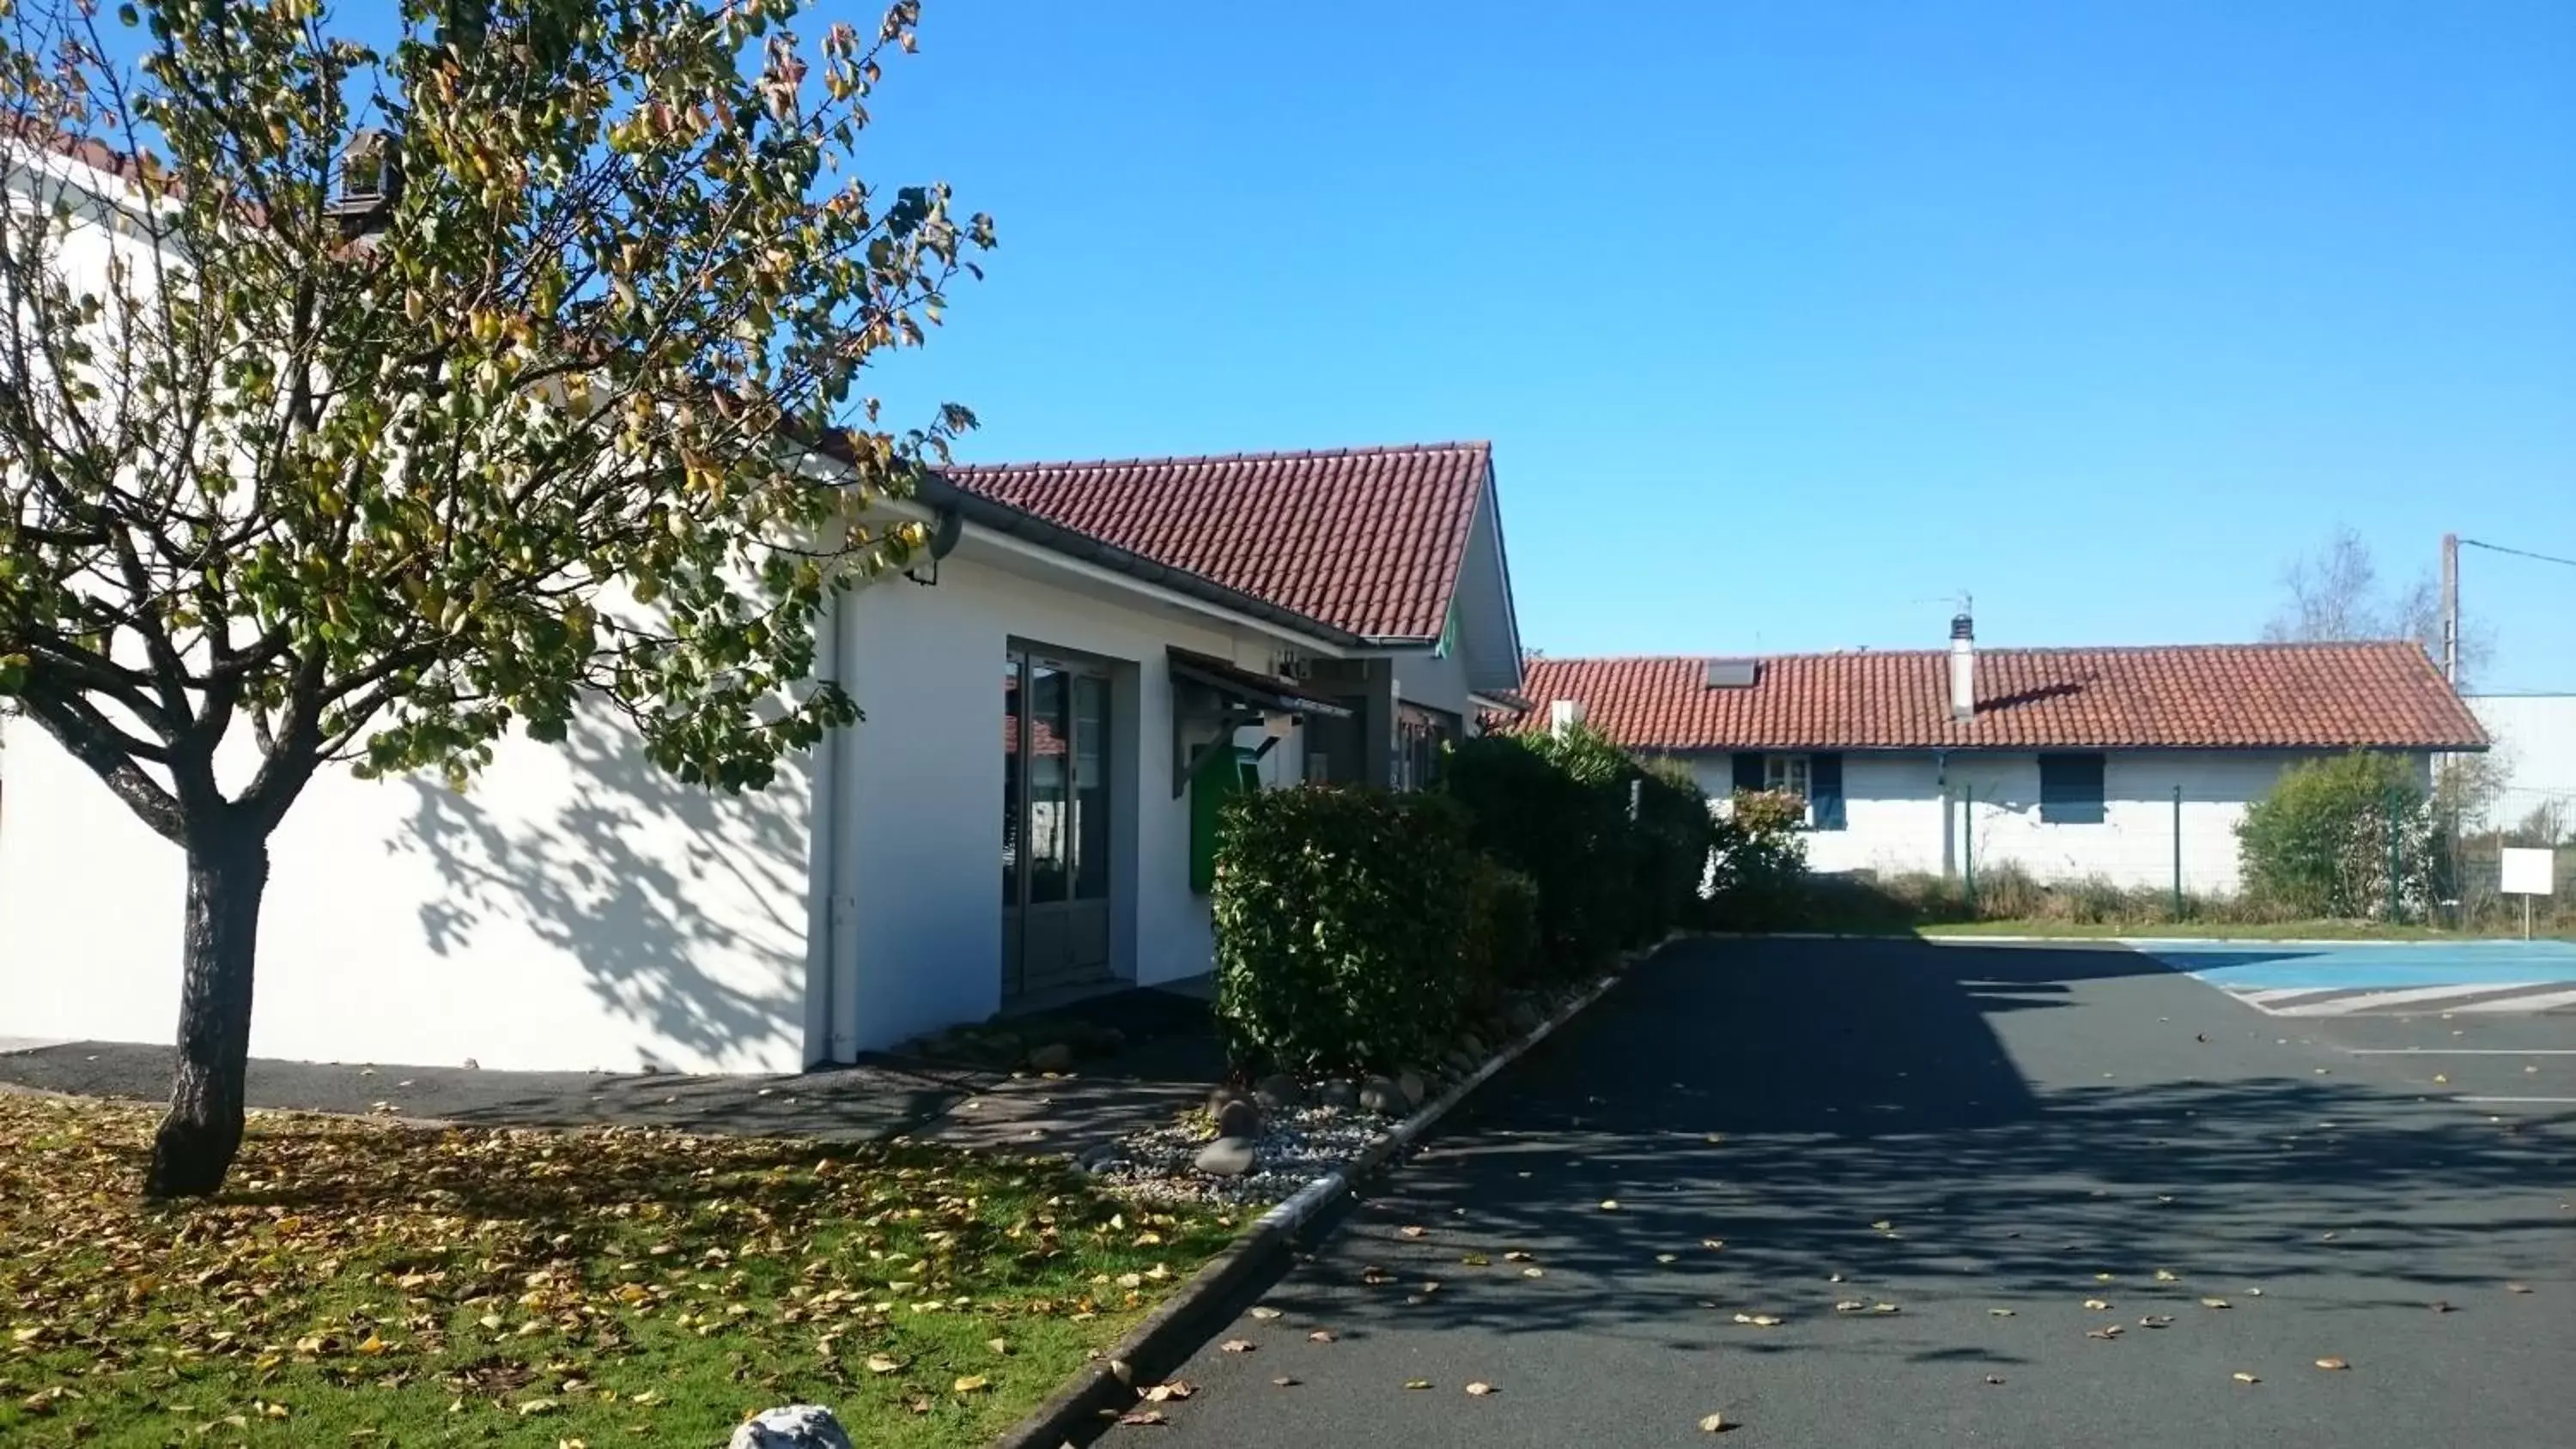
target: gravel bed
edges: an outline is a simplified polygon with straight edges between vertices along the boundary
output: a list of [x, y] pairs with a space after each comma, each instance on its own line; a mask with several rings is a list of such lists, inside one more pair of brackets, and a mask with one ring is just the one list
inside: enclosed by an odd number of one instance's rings
[[1252, 1204], [1282, 1201], [1314, 1179], [1350, 1162], [1388, 1134], [1396, 1119], [1360, 1110], [1312, 1106], [1264, 1112], [1264, 1131], [1255, 1141], [1255, 1169], [1235, 1177], [1214, 1176], [1196, 1168], [1195, 1158], [1215, 1137], [1212, 1125], [1198, 1113], [1178, 1123], [1133, 1133], [1084, 1155], [1087, 1169], [1106, 1186], [1144, 1198]]

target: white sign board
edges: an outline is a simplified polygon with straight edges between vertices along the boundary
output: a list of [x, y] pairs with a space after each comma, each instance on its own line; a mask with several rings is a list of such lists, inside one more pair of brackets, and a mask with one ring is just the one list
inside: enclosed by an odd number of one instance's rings
[[2545, 848], [2506, 848], [2501, 851], [2501, 872], [2500, 889], [2502, 893], [2545, 897], [2553, 894], [2553, 851]]

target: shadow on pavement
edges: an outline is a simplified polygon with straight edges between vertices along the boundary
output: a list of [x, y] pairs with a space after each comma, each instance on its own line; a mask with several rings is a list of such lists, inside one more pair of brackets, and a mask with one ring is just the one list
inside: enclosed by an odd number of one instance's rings
[[[2423, 1304], [2562, 1262], [2571, 1157], [2565, 1118], [2505, 1120], [2399, 1093], [2223, 1046], [2198, 1048], [2205, 1076], [2106, 1082], [2148, 1036], [2167, 1062], [2193, 1047], [2192, 1011], [2244, 1033], [2243, 1007], [2122, 950], [1768, 942], [1693, 945], [1668, 953], [1523, 1062], [1362, 1208], [1339, 1240], [1268, 1300], [1329, 1313], [1357, 1339], [1376, 1325], [1518, 1333], [1580, 1328], [1692, 1337], [1742, 1311], [1831, 1317], [1835, 1300], [2064, 1291], [2115, 1281], [2123, 1299], [2193, 1301], [2221, 1281], [2295, 1292], [2302, 1279], [2333, 1280], [2340, 1305]], [[2026, 1078], [2006, 1038], [2050, 1064], [2047, 1089]], [[1503, 1254], [1530, 1251], [1537, 1280]]]

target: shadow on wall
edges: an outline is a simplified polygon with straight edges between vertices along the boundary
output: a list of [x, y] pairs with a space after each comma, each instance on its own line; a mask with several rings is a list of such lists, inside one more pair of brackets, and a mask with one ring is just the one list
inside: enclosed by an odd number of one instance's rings
[[406, 780], [417, 797], [404, 833], [390, 849], [424, 856], [434, 864], [446, 889], [419, 908], [423, 936], [439, 956], [456, 956], [473, 949], [478, 928], [502, 919], [521, 923], [542, 942], [578, 962], [591, 992], [610, 1013], [639, 1027], [636, 1055], [647, 1068], [672, 1066], [666, 1052], [721, 1062], [782, 1034], [801, 1042], [807, 923], [810, 774], [793, 761], [767, 791], [733, 796], [685, 783], [651, 764], [623, 722], [585, 711], [558, 748], [571, 768], [570, 788], [542, 793], [552, 811], [508, 808], [505, 781], [488, 778], [463, 796], [424, 779]]

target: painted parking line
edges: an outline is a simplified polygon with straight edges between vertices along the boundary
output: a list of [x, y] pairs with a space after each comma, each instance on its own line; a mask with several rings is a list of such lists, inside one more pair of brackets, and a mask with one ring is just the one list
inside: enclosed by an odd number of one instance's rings
[[2576, 1008], [2576, 942], [2375, 942], [2367, 948], [2327, 943], [2134, 944], [2134, 948], [2269, 1015], [2298, 1018], [2429, 1012], [2538, 1013]]

